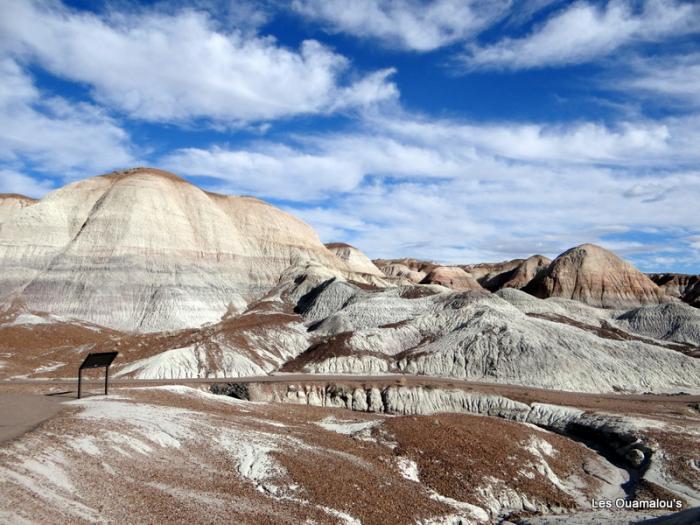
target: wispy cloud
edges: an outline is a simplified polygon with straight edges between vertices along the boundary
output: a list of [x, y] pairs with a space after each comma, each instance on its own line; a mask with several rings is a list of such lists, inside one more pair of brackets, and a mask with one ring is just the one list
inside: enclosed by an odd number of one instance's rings
[[248, 30], [224, 29], [204, 10], [182, 9], [172, 13], [143, 10], [135, 13], [115, 12], [103, 16], [73, 11], [59, 4], [17, 0], [7, 0], [3, 5], [3, 15], [0, 19], [0, 50], [29, 62], [35, 62], [54, 74], [90, 86], [96, 100], [138, 119], [175, 122], [204, 118], [226, 123], [238, 123], [325, 112], [369, 104], [396, 97], [396, 87], [388, 80], [389, 70], [353, 81], [347, 79], [350, 61], [315, 40], [304, 41], [297, 50], [283, 47], [273, 38], [253, 34]]
[[135, 161], [128, 134], [112, 119], [96, 106], [86, 103], [76, 103], [40, 92], [31, 79], [14, 60], [7, 58], [0, 61], [0, 160], [8, 165], [31, 166], [44, 171], [66, 175], [77, 171], [84, 175], [119, 166], [127, 166]]
[[[698, 4], [676, 0], [658, 0], [563, 3], [557, 0], [491, 3], [442, 0], [418, 4], [417, 0], [297, 1], [293, 7], [309, 20], [320, 21], [329, 31], [346, 33], [401, 50], [426, 51], [452, 45], [451, 52], [470, 44], [465, 69], [499, 69], [499, 75], [478, 75], [518, 81], [519, 70], [595, 61], [602, 72], [594, 79], [581, 79], [587, 97], [598, 97], [611, 108], [603, 121], [582, 113], [577, 119], [538, 120], [442, 118], [402, 109], [397, 85], [418, 70], [396, 74], [393, 67], [360, 73], [340, 51], [310, 39], [291, 49], [259, 32], [269, 13], [244, 15], [216, 17], [204, 1], [195, 10], [168, 5], [95, 13], [71, 10], [58, 2], [4, 2], [0, 38], [0, 190], [38, 195], [67, 179], [136, 163], [152, 137], [162, 143], [149, 160], [212, 190], [270, 198], [311, 223], [325, 239], [350, 241], [373, 256], [412, 256], [451, 262], [476, 262], [541, 253], [552, 256], [580, 242], [598, 242], [631, 257], [646, 269], [658, 269], [661, 262], [689, 266], [700, 254], [700, 223], [695, 210], [700, 192], [700, 123], [697, 49], [686, 40], [667, 49], [662, 44], [699, 30]], [[80, 88], [59, 97], [39, 87], [31, 73], [38, 67]], [[340, 111], [352, 118], [287, 120], [295, 116], [326, 115]], [[155, 130], [140, 151], [128, 133], [141, 137]], [[490, 44], [481, 39], [484, 30], [501, 27]], [[675, 110], [644, 114], [648, 100], [657, 108]], [[150, 122], [136, 132], [132, 118]], [[427, 59], [412, 55], [399, 64]]]
[[214, 181], [209, 183], [210, 189], [224, 193], [237, 193], [252, 194], [271, 198], [301, 201], [312, 201], [336, 192], [350, 191], [358, 185], [364, 175], [358, 164], [350, 159], [323, 153], [312, 153], [291, 148], [282, 144], [264, 144], [254, 149], [227, 149], [216, 146], [209, 148], [186, 148], [175, 151], [161, 160], [161, 165], [174, 171], [198, 178], [205, 177]]
[[686, 54], [679, 53], [668, 55], [649, 57], [638, 57], [622, 66], [622, 72], [609, 82], [611, 88], [628, 91], [640, 95], [657, 103], [664, 102], [668, 105], [687, 110], [700, 108], [700, 52], [691, 52]]
[[[700, 156], [684, 149], [687, 138], [676, 135], [696, 132], [674, 124], [631, 122], [616, 130], [587, 122], [560, 127], [555, 131], [539, 124], [479, 124], [422, 118], [408, 114], [369, 117], [362, 132], [296, 138], [293, 144], [260, 143], [252, 149], [184, 149], [169, 158], [167, 163], [196, 180], [235, 193], [247, 192], [287, 201], [289, 210], [310, 222], [326, 240], [345, 240], [356, 244], [373, 256], [416, 256], [455, 262], [501, 259], [539, 253], [554, 255], [573, 245], [590, 241], [611, 244], [606, 235], [652, 227], [667, 230], [700, 229], [693, 204], [700, 192], [700, 172], [696, 168]], [[614, 246], [626, 253], [632, 245]]]
[[0, 193], [18, 194], [34, 198], [43, 197], [46, 193], [54, 188], [54, 184], [51, 180], [33, 177], [16, 171], [4, 169], [0, 169]]
[[579, 2], [561, 9], [524, 37], [517, 38], [505, 37], [489, 45], [472, 44], [463, 58], [465, 66], [469, 68], [504, 69], [526, 69], [582, 63], [604, 56], [633, 43], [652, 42], [665, 38], [700, 32], [700, 7], [696, 3], [672, 0], [646, 0], [638, 10], [637, 3], [629, 0], [612, 0], [602, 6], [586, 2]]
[[668, 123], [661, 121], [623, 121], [610, 126], [594, 122], [575, 122], [560, 124], [509, 122], [480, 124], [415, 118], [380, 119], [385, 127], [398, 136], [411, 138], [430, 148], [459, 150], [463, 148], [477, 149], [506, 159], [536, 162], [550, 162], [567, 165], [592, 163], [616, 165], [674, 163], [684, 160], [698, 160], [700, 155], [682, 148], [681, 139], [694, 130], [671, 130]]
[[483, 2], [467, 0], [434, 0], [427, 3], [414, 0], [358, 0], [351, 2], [340, 0], [294, 0], [293, 7], [298, 13], [312, 20], [319, 21], [332, 31], [347, 33], [358, 37], [376, 39], [392, 47], [424, 52], [457, 42], [472, 38], [506, 13], [511, 3], [506, 0], [496, 0], [489, 2]]

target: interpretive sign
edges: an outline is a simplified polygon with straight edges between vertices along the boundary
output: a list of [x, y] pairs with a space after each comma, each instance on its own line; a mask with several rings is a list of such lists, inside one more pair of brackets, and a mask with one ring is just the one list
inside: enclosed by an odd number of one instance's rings
[[105, 395], [108, 395], [108, 383], [109, 367], [118, 354], [118, 352], [113, 352], [91, 353], [90, 352], [79, 368], [78, 389], [78, 398], [81, 398], [82, 388], [82, 372], [84, 369], [105, 368]]

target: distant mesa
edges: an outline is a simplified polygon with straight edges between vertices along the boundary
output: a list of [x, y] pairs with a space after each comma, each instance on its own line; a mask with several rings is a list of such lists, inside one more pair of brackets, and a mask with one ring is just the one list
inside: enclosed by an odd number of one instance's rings
[[671, 299], [647, 276], [611, 252], [593, 244], [584, 244], [566, 251], [560, 255], [544, 270], [537, 275], [523, 290], [539, 298], [558, 297], [577, 300], [592, 306], [607, 308], [625, 308], [666, 302]]
[[398, 282], [405, 281], [416, 284], [421, 282], [426, 276], [425, 272], [413, 270], [409, 267], [400, 263], [386, 264], [382, 269], [387, 278]]
[[536, 255], [525, 259], [517, 259], [503, 262], [445, 266], [432, 262], [408, 258], [398, 259], [378, 259], [373, 262], [384, 272], [388, 279], [398, 283], [407, 282], [426, 284], [438, 284], [460, 291], [468, 289], [477, 290], [485, 289], [494, 292], [504, 287], [523, 288], [534, 276], [551, 262], [547, 257]]

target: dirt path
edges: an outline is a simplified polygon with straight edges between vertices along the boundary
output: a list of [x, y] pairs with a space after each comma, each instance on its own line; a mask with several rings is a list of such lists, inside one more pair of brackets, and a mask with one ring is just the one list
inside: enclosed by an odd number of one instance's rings
[[39, 395], [8, 393], [0, 393], [0, 445], [12, 440], [37, 426], [41, 423], [57, 414], [61, 409], [61, 401], [52, 397]]

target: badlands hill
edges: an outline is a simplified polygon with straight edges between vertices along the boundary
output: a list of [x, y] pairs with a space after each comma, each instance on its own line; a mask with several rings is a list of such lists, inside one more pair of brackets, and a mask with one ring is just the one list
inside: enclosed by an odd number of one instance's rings
[[353, 271], [362, 272], [368, 276], [372, 276], [385, 279], [385, 275], [367, 256], [355, 247], [345, 243], [329, 243], [324, 246], [339, 258], [344, 261], [355, 270]]
[[406, 286], [372, 290], [366, 290], [313, 268], [298, 269], [306, 278], [289, 277], [283, 297], [293, 302], [302, 297], [295, 308], [309, 327], [309, 347], [283, 367], [283, 371], [334, 374], [371, 374], [392, 372], [451, 377], [479, 381], [540, 386], [554, 389], [580, 391], [650, 391], [700, 388], [700, 361], [692, 357], [700, 344], [700, 311], [679, 303], [672, 309], [657, 305], [625, 312], [590, 307], [575, 301], [558, 299], [541, 300], [518, 290], [504, 289], [495, 294], [476, 292], [455, 293], [438, 286]]
[[388, 279], [398, 284], [405, 283], [439, 284], [458, 291], [463, 291], [469, 289], [485, 289], [494, 292], [502, 288], [523, 288], [542, 270], [550, 264], [552, 260], [540, 255], [535, 255], [525, 259], [516, 259], [503, 262], [445, 266], [438, 263], [407, 258], [399, 259], [378, 259], [372, 262], [382, 270]]
[[661, 274], [655, 278], [663, 285], [663, 289], [648, 276], [642, 273], [610, 251], [592, 244], [585, 244], [566, 251], [552, 261], [541, 255], [501, 262], [464, 265], [442, 266], [436, 263], [411, 259], [377, 260], [373, 262], [385, 273], [388, 280], [397, 284], [437, 284], [459, 292], [470, 290], [486, 290], [493, 292], [508, 288], [519, 289], [539, 298], [559, 297], [578, 301], [595, 307], [612, 308], [629, 308], [651, 304], [663, 303], [678, 297], [693, 305], [700, 287], [691, 276], [663, 276], [668, 274]]
[[398, 283], [407, 281], [414, 283], [419, 283], [435, 268], [440, 265], [430, 262], [407, 258], [402, 259], [379, 259], [372, 261], [388, 278]]
[[[0, 392], [42, 392], [44, 401], [72, 395], [65, 385], [32, 379], [73, 378], [87, 352], [119, 351], [109, 377], [124, 379], [177, 379], [178, 386], [114, 384], [110, 395], [67, 401], [67, 409], [0, 449], [0, 523], [121, 521], [126, 514], [136, 522], [210, 522], [425, 523], [639, 523], [648, 513], [591, 512], [591, 499], [680, 500], [688, 508], [700, 504], [698, 396], [700, 392], [700, 310], [682, 302], [693, 280], [673, 277], [653, 282], [603, 248], [583, 244], [550, 261], [540, 256], [501, 263], [453, 267], [408, 259], [371, 262], [360, 250], [340, 242], [323, 246], [310, 226], [257, 199], [209, 194], [166, 172], [139, 168], [65, 186], [39, 202], [5, 197], [0, 228]], [[211, 389], [240, 399], [202, 391], [201, 377], [219, 378]], [[112, 497], [105, 499], [104, 486], [112, 486]]]
[[586, 392], [700, 391], [700, 310], [667, 296], [648, 278], [610, 252], [588, 244], [569, 250], [551, 262], [540, 256], [505, 263], [447, 267], [411, 259], [371, 261], [353, 246], [337, 243], [324, 246], [309, 226], [271, 205], [250, 197], [230, 197], [208, 193], [167, 172], [136, 168], [71, 184], [26, 207], [16, 206], [0, 224], [0, 377], [70, 377], [87, 352], [116, 349], [121, 353], [114, 372], [120, 376], [141, 378], [228, 377], [265, 374], [277, 371], [364, 375], [390, 373], [427, 375]]
[[585, 244], [566, 251], [555, 259], [546, 269], [538, 274], [523, 290], [539, 298], [558, 297], [575, 300], [594, 306], [609, 308], [621, 308], [666, 302], [668, 299], [664, 293], [651, 279], [611, 252], [592, 244]]
[[543, 270], [547, 268], [551, 262], [549, 258], [539, 255], [535, 255], [525, 259], [517, 259], [501, 263], [485, 263], [461, 267], [466, 271], [473, 275], [484, 288], [494, 292], [502, 288], [511, 288], [522, 289]]
[[341, 259], [324, 247], [313, 229], [298, 219], [255, 198], [225, 196], [208, 193], [167, 172], [144, 167], [92, 178], [71, 184], [48, 195], [38, 203], [6, 212], [0, 227], [0, 305], [20, 300], [31, 310], [51, 313], [123, 330], [148, 332], [198, 326], [217, 321], [228, 311], [242, 311], [249, 302], [261, 296], [276, 284], [282, 272], [291, 265], [304, 260], [318, 261], [355, 280], [382, 284], [376, 273], [367, 274], [365, 266], [355, 267], [352, 260]]
[[660, 274], [650, 274], [649, 277], [655, 283], [668, 295], [679, 299], [693, 306], [700, 308], [700, 276], [696, 275], [690, 275], [666, 273]]
[[559, 298], [539, 299], [515, 289], [504, 289], [494, 294], [482, 291], [454, 292], [440, 285], [407, 285], [379, 288], [354, 283], [343, 277], [342, 273], [314, 261], [288, 268], [275, 287], [241, 314], [232, 314], [217, 323], [195, 329], [143, 334], [124, 333], [19, 310], [0, 317], [0, 377], [69, 377], [86, 352], [116, 349], [121, 353], [114, 375], [146, 379], [196, 377], [233, 377], [265, 374], [273, 371], [368, 375], [392, 373], [448, 377], [477, 381], [583, 392], [700, 392], [700, 311], [680, 302], [623, 310], [602, 309]]
[[431, 270], [420, 282], [422, 284], [433, 284], [443, 286], [459, 292], [472, 290], [473, 291], [483, 290], [480, 284], [469, 273], [458, 267], [450, 267], [440, 266]]

